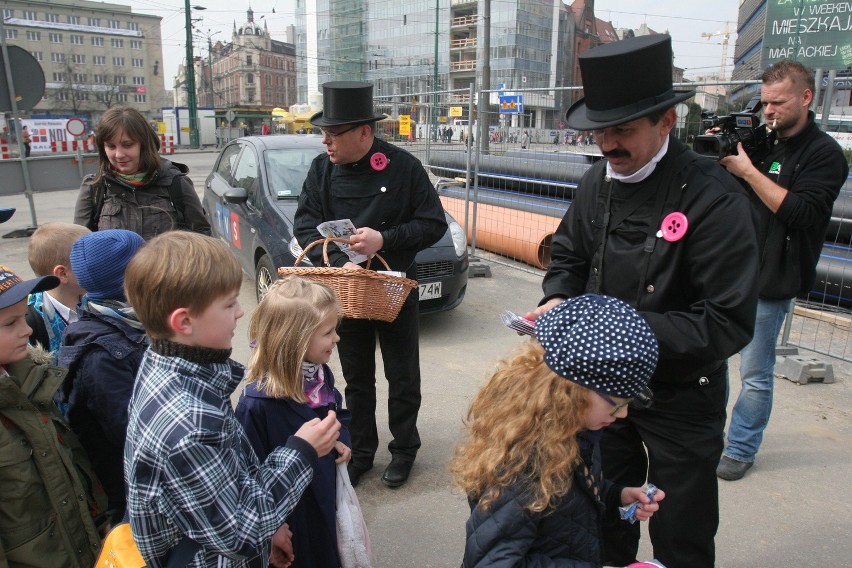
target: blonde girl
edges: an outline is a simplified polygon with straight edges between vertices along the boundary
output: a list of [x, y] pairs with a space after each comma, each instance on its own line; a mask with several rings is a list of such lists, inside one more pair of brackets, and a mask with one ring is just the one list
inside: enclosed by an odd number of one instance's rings
[[618, 507], [640, 500], [635, 518], [646, 521], [657, 509], [663, 490], [650, 500], [640, 487], [620, 487], [602, 479], [598, 445], [600, 430], [628, 414], [627, 404], [644, 391], [657, 363], [657, 343], [649, 327], [633, 309], [615, 298], [589, 294], [567, 300], [535, 321], [537, 341], [529, 340], [516, 355], [504, 361], [472, 402], [466, 418], [466, 433], [449, 466], [457, 485], [467, 493], [472, 511], [466, 526], [467, 538], [462, 567], [508, 567], [533, 565], [602, 566], [601, 525], [606, 515], [618, 515]]
[[313, 480], [287, 521], [293, 534], [294, 567], [338, 568], [340, 564], [335, 527], [336, 479], [336, 464], [348, 461], [350, 457], [349, 413], [342, 409], [342, 396], [334, 386], [334, 376], [328, 364], [339, 338], [336, 332], [340, 310], [336, 296], [330, 288], [291, 275], [273, 284], [252, 315], [249, 332], [253, 348], [246, 377], [248, 384], [237, 406], [236, 413], [260, 459], [264, 459], [274, 448], [294, 442], [291, 437], [304, 423], [316, 418], [324, 418], [329, 410], [335, 410], [342, 426], [335, 451], [313, 463]]

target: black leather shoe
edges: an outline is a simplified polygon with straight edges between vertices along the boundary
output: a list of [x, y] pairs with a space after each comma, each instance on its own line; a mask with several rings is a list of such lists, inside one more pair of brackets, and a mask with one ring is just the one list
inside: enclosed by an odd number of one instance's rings
[[372, 464], [362, 464], [350, 461], [351, 462], [347, 465], [347, 469], [349, 476], [351, 484], [353, 487], [357, 486], [360, 481], [361, 476], [366, 472], [373, 468]]
[[413, 460], [406, 458], [394, 456], [382, 475], [381, 479], [384, 484], [389, 487], [394, 488], [401, 486], [407, 481], [413, 466]]

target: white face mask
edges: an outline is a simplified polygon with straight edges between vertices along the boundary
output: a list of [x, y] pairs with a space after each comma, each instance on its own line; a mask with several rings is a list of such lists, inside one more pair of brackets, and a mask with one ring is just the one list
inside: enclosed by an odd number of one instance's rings
[[655, 168], [667, 151], [669, 140], [668, 136], [666, 136], [660, 149], [652, 159], [640, 169], [633, 173], [628, 175], [620, 174], [612, 170], [611, 165], [607, 163], [606, 168], [608, 176], [624, 183], [637, 183], [642, 181], [651, 175]]

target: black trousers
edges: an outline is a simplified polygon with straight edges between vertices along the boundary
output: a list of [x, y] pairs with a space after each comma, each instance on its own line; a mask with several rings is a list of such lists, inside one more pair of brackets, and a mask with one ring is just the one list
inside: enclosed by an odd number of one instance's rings
[[394, 439], [387, 446], [392, 455], [414, 459], [421, 443], [416, 424], [421, 401], [419, 354], [419, 303], [417, 290], [413, 290], [407, 299], [396, 320], [390, 323], [370, 320], [344, 319], [339, 327], [338, 333], [341, 338], [338, 347], [344, 378], [346, 382], [345, 393], [347, 407], [351, 413], [352, 461], [362, 465], [371, 465], [378, 447], [378, 435], [376, 421], [376, 363], [375, 354], [377, 336], [381, 352], [385, 375], [389, 388], [388, 404], [389, 428]]
[[[727, 364], [709, 374], [678, 384], [654, 384], [654, 406], [644, 411], [630, 409], [628, 416], [605, 429], [601, 441], [603, 473], [605, 477], [625, 486], [640, 486], [649, 481], [666, 492], [666, 498], [660, 504], [660, 509], [650, 520], [649, 531], [655, 557], [668, 568], [713, 568], [715, 560], [715, 537], [719, 522], [718, 486], [715, 471], [722, 452], [727, 384]], [[631, 525], [619, 519], [610, 519], [604, 527], [605, 565], [624, 566], [636, 560], [640, 535], [639, 523]]]

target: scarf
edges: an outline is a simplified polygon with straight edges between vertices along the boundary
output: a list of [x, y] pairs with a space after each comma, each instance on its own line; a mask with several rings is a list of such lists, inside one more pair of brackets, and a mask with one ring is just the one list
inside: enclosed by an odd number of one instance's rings
[[624, 183], [638, 183], [648, 178], [653, 172], [656, 166], [662, 159], [665, 155], [667, 151], [670, 138], [666, 137], [660, 149], [652, 159], [640, 169], [633, 173], [628, 175], [620, 174], [613, 171], [608, 161], [606, 167], [607, 175]]
[[307, 404], [312, 408], [336, 404], [334, 393], [325, 381], [323, 365], [307, 362], [303, 362], [302, 366], [303, 376], [303, 389], [307, 400]]
[[132, 328], [144, 331], [144, 326], [138, 319], [133, 308], [128, 304], [119, 301], [113, 300], [94, 301], [85, 296], [81, 303], [83, 308], [92, 313], [96, 313], [119, 320]]
[[121, 180], [133, 187], [140, 187], [145, 185], [145, 181], [148, 176], [148, 172], [142, 172], [134, 174], [122, 174], [112, 169], [112, 173], [116, 176], [116, 178]]

